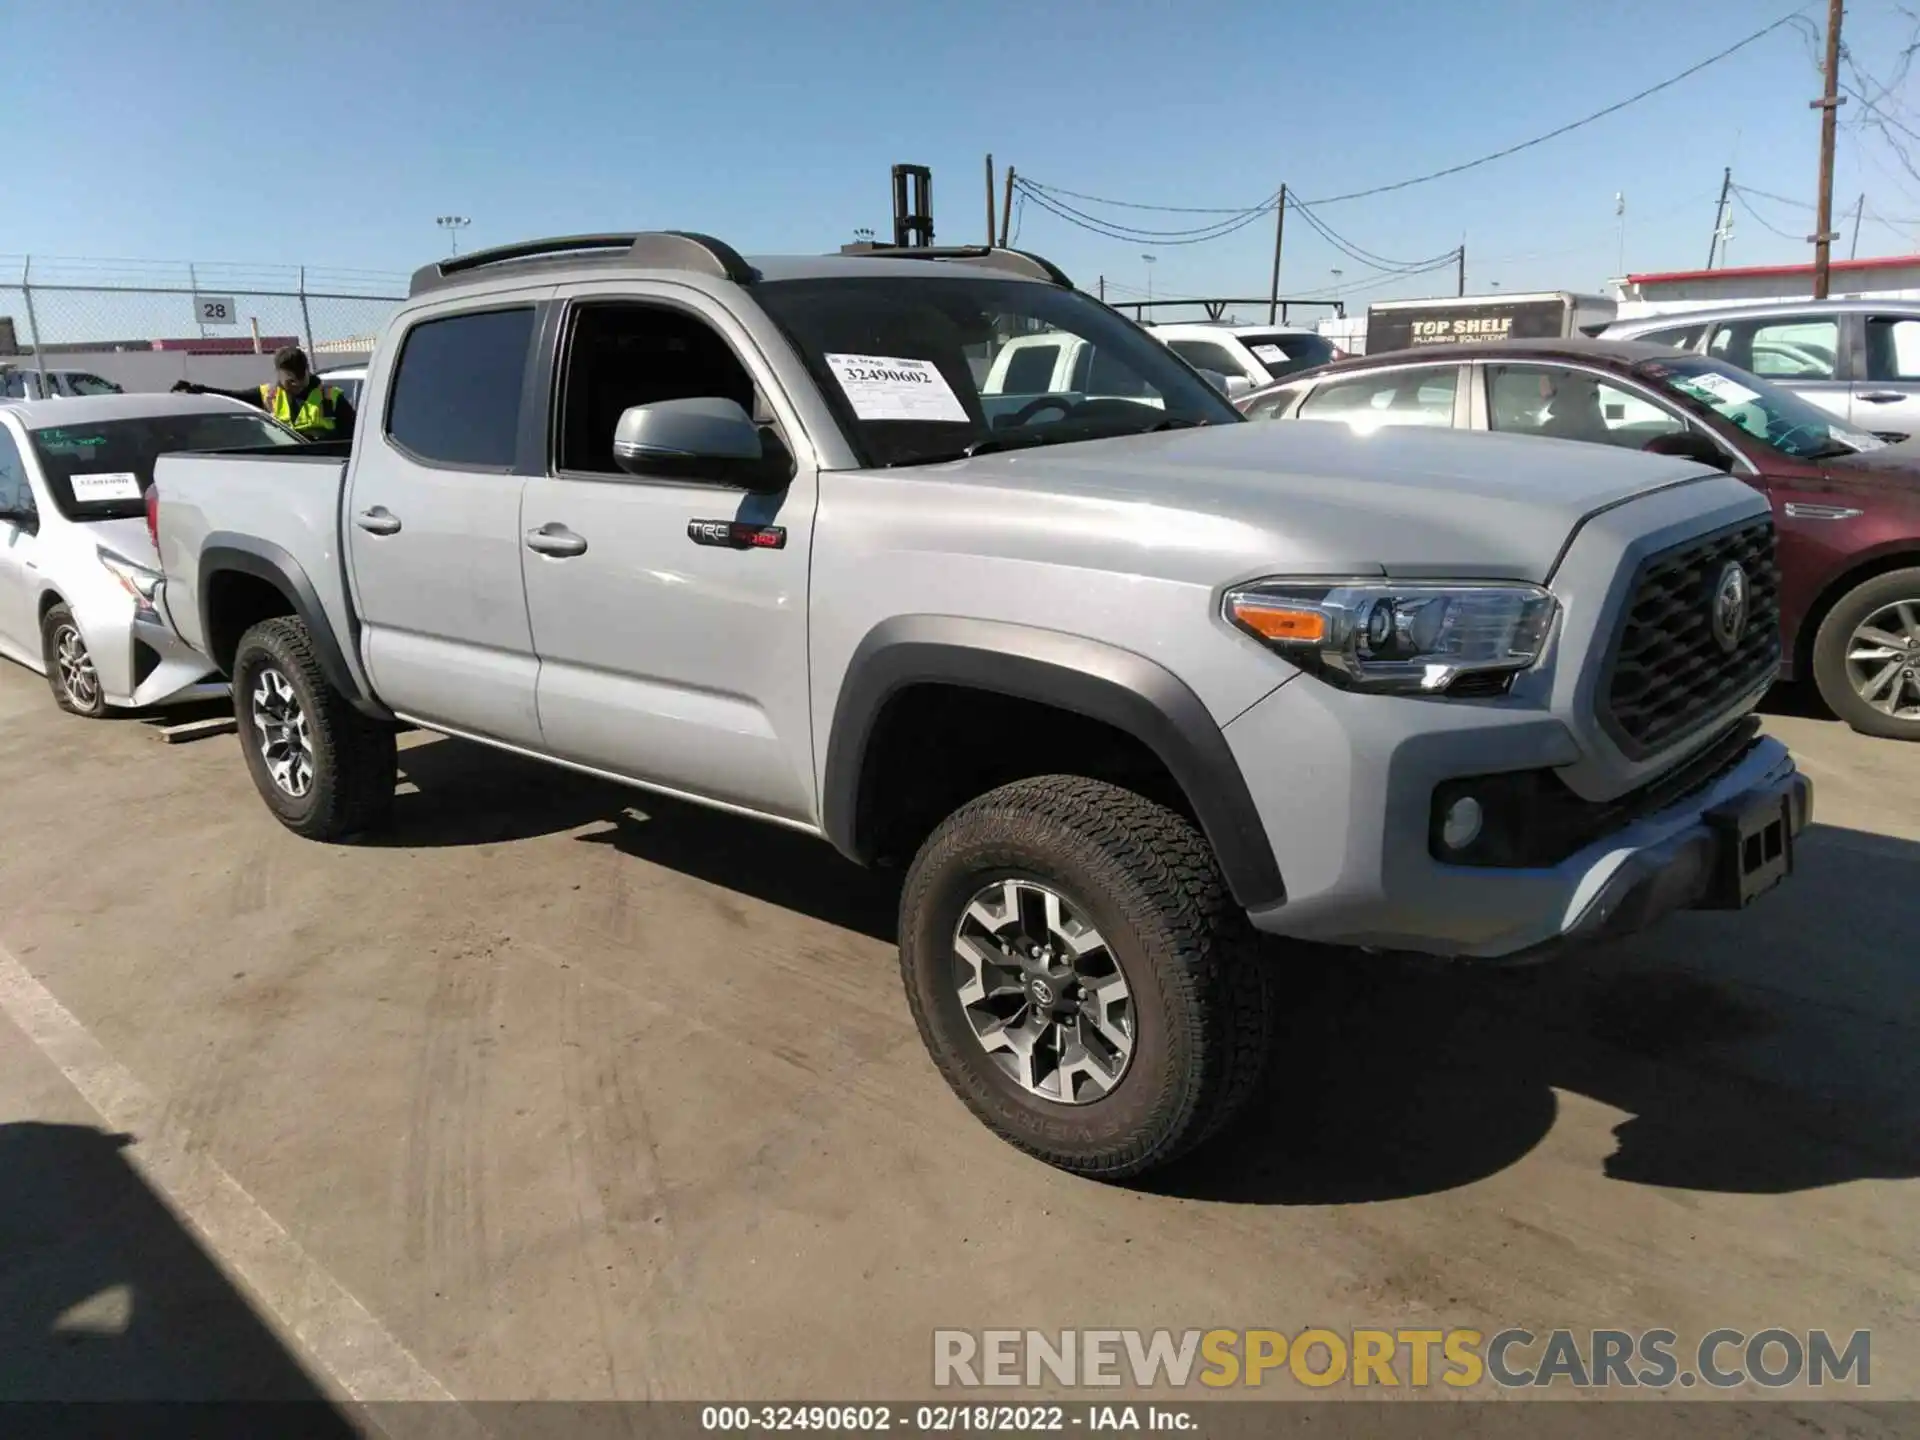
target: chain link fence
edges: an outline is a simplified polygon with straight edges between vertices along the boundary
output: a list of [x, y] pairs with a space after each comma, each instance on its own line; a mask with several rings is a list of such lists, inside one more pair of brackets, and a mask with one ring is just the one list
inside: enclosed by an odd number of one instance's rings
[[212, 264], [43, 259], [0, 255], [0, 367], [78, 370], [100, 376], [130, 391], [165, 389], [178, 379], [245, 384], [270, 377], [270, 356], [280, 346], [297, 343], [307, 350], [317, 370], [364, 361], [374, 337], [405, 292], [407, 276], [383, 272]]

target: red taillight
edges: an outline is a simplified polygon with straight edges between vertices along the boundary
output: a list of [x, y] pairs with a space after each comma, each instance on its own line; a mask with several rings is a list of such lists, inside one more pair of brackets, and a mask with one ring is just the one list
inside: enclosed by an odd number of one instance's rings
[[150, 485], [144, 497], [146, 525], [156, 552], [158, 551], [158, 507], [159, 501], [157, 485]]

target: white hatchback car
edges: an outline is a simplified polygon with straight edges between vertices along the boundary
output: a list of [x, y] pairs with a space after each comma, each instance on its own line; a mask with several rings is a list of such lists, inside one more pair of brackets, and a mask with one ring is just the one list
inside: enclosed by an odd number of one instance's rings
[[99, 718], [111, 707], [142, 707], [226, 693], [210, 662], [178, 640], [153, 607], [161, 577], [146, 515], [145, 497], [159, 453], [303, 444], [296, 433], [234, 399], [180, 394], [138, 394], [0, 403], [0, 653], [46, 676], [57, 704], [74, 714]]

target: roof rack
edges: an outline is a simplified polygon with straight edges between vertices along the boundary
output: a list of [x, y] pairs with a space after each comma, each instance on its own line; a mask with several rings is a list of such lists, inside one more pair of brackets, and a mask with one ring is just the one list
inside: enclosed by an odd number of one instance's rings
[[842, 246], [840, 254], [892, 259], [919, 259], [957, 261], [1002, 270], [1073, 289], [1073, 282], [1061, 269], [1046, 259], [1030, 252], [995, 246], [900, 246], [862, 242]]
[[487, 267], [514, 264], [555, 267], [585, 260], [667, 269], [690, 270], [747, 285], [758, 279], [758, 274], [733, 248], [712, 237], [692, 232], [660, 231], [567, 236], [527, 241], [470, 252], [418, 268], [410, 279], [409, 298], [457, 281]]

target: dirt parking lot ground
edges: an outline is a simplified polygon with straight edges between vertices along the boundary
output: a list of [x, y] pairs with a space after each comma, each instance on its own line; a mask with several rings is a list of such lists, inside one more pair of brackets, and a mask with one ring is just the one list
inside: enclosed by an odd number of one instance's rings
[[917, 1397], [931, 1393], [934, 1328], [1669, 1327], [1689, 1341], [1717, 1327], [1872, 1330], [1872, 1399], [1920, 1399], [1920, 1186], [1920, 750], [1862, 740], [1825, 719], [1770, 717], [1820, 787], [1793, 884], [1740, 916], [1684, 915], [1645, 938], [1546, 969], [1492, 974], [1286, 953], [1293, 1001], [1275, 1077], [1245, 1125], [1146, 1189], [1108, 1188], [1051, 1172], [991, 1138], [952, 1098], [923, 1054], [900, 992], [890, 943], [895, 889], [811, 841], [424, 735], [405, 736], [396, 828], [378, 843], [329, 849], [287, 835], [255, 798], [231, 737], [169, 748], [141, 721], [82, 722], [55, 712], [39, 678], [0, 664], [0, 1397], [349, 1394], [519, 1398]]

